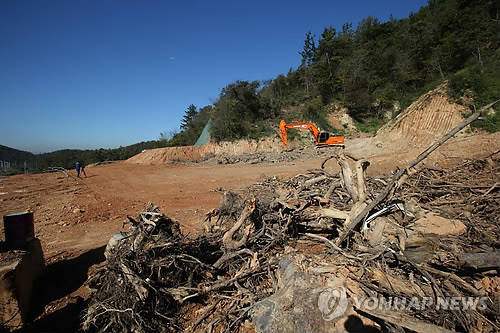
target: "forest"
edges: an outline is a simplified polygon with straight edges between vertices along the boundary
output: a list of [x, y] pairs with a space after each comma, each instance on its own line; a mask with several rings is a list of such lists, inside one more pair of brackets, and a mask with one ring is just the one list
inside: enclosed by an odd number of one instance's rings
[[[302, 60], [299, 67], [273, 79], [253, 82], [237, 81], [223, 88], [216, 102], [197, 111], [193, 104], [188, 108], [179, 132], [167, 141], [169, 145], [192, 145], [200, 133], [205, 119], [212, 119], [212, 136], [217, 142], [245, 138], [257, 138], [276, 133], [276, 125], [280, 118], [314, 122], [323, 129], [342, 132], [342, 129], [332, 129], [326, 120], [329, 105], [347, 108], [360, 130], [375, 131], [384, 121], [384, 115], [390, 112], [394, 117], [422, 94], [447, 81], [450, 95], [456, 101], [471, 107], [486, 104], [500, 97], [500, 2], [491, 0], [431, 0], [416, 13], [410, 14], [408, 18], [398, 20], [391, 18], [386, 23], [372, 17], [364, 18], [354, 30], [352, 23], [346, 22], [341, 29], [326, 26], [319, 37], [306, 31], [303, 49], [298, 52]], [[500, 131], [500, 115], [498, 112], [474, 124], [489, 131]]]
[[[325, 27], [320, 36], [305, 31], [303, 49], [297, 51], [302, 63], [297, 68], [271, 79], [250, 82], [242, 80], [230, 83], [221, 89], [219, 96], [213, 104], [201, 107], [190, 104], [186, 109], [178, 131], [160, 134], [160, 139], [114, 149], [83, 150], [64, 150], [14, 159], [16, 166], [28, 159], [32, 170], [42, 170], [50, 166], [71, 167], [76, 159], [88, 164], [108, 160], [127, 159], [143, 150], [162, 147], [193, 145], [210, 118], [212, 124], [211, 136], [214, 141], [230, 141], [245, 138], [257, 139], [264, 136], [277, 135], [276, 129], [280, 119], [313, 122], [323, 130], [343, 132], [343, 128], [333, 129], [326, 120], [331, 106], [346, 108], [361, 131], [374, 132], [382, 125], [388, 112], [394, 117], [421, 95], [447, 81], [450, 98], [471, 108], [486, 104], [500, 97], [500, 0], [430, 0], [427, 5], [403, 19], [390, 18], [386, 23], [372, 17], [365, 18], [354, 28], [352, 23], [346, 22], [341, 28]], [[500, 130], [500, 113], [496, 112], [474, 123], [475, 127], [493, 132]], [[7, 159], [13, 152], [0, 148], [0, 159]]]

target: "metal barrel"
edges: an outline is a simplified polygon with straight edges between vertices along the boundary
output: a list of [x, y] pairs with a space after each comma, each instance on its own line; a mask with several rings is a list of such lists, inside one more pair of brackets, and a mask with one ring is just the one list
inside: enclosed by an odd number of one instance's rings
[[6, 244], [10, 246], [22, 246], [34, 238], [34, 216], [33, 212], [21, 212], [17, 213], [9, 214], [3, 216], [5, 239]]

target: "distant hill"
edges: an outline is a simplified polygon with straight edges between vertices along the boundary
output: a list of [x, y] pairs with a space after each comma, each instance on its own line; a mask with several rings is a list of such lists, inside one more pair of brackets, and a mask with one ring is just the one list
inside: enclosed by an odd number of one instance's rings
[[35, 156], [32, 152], [23, 151], [12, 148], [6, 146], [0, 145], [0, 160], [4, 161], [8, 161], [12, 164], [16, 163], [14, 164], [24, 163], [24, 161], [31, 161]]
[[80, 161], [86, 165], [103, 161], [124, 160], [139, 153], [143, 150], [164, 147], [167, 141], [157, 140], [135, 143], [128, 146], [111, 149], [82, 150], [68, 149], [60, 150], [48, 153], [39, 154], [35, 154], [0, 145], [0, 160], [10, 162], [11, 168], [7, 171], [3, 169], [3, 173], [10, 174], [24, 172], [24, 163], [26, 160], [27, 172], [40, 172], [45, 170], [49, 167], [63, 167], [67, 169], [72, 169], [76, 161]]

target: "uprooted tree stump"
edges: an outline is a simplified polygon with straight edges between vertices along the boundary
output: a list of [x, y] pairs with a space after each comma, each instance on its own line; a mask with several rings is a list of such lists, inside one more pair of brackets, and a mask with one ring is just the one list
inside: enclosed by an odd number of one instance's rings
[[[336, 158], [341, 168], [340, 175], [341, 184], [350, 196], [353, 202], [352, 208], [348, 211], [344, 211], [337, 209], [334, 207], [325, 208], [320, 211], [321, 216], [345, 220], [344, 224], [349, 225], [354, 218], [367, 206], [366, 201], [367, 197], [366, 174], [366, 170], [370, 164], [369, 161], [362, 159], [356, 159], [341, 152], [323, 161], [322, 167], [330, 158]], [[354, 161], [354, 171], [351, 165]]]

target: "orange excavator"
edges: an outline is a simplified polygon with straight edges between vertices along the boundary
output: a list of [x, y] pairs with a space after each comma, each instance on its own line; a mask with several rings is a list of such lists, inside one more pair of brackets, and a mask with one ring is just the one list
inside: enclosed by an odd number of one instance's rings
[[344, 148], [344, 137], [333, 134], [326, 132], [322, 132], [313, 124], [305, 122], [292, 121], [292, 122], [288, 124], [283, 120], [281, 120], [280, 125], [280, 131], [282, 143], [286, 148], [287, 142], [287, 129], [291, 128], [296, 129], [309, 130], [313, 137], [315, 146], [318, 148], [335, 146]]

